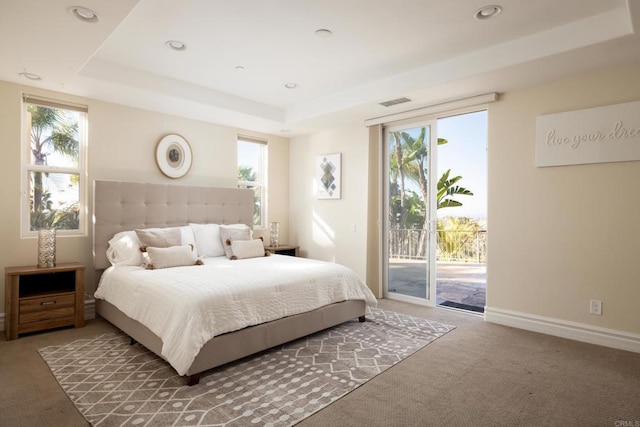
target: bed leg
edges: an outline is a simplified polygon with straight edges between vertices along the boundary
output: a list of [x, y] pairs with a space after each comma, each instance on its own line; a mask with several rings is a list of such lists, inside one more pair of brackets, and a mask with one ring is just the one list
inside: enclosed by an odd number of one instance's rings
[[136, 344], [136, 340], [134, 338], [130, 337], [130, 345], [132, 345]]
[[366, 321], [364, 314], [362, 317], [361, 315], [358, 319], [360, 323], [365, 322], [365, 319]]
[[199, 382], [201, 373], [197, 373], [196, 374], [188, 375], [187, 378], [187, 385], [190, 386], [197, 385]]

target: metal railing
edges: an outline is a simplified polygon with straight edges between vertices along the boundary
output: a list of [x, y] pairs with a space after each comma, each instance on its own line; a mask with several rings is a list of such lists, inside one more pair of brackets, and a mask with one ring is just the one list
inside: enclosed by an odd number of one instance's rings
[[[487, 234], [486, 230], [468, 231], [446, 231], [438, 230], [437, 234], [437, 261], [446, 261], [486, 263]], [[390, 229], [389, 234], [389, 257], [399, 259], [409, 259], [422, 260], [426, 259], [426, 231], [421, 229]]]

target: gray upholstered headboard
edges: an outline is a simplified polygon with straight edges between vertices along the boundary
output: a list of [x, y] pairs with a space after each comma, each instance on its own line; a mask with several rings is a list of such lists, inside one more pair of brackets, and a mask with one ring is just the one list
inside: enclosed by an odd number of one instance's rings
[[108, 242], [117, 232], [139, 228], [180, 226], [190, 223], [213, 223], [222, 224], [243, 223], [252, 227], [254, 203], [252, 190], [229, 188], [199, 187], [167, 184], [155, 184], [109, 181], [95, 181], [93, 191], [94, 199], [93, 212], [94, 216], [93, 227], [93, 253], [95, 270], [101, 270], [110, 266], [106, 253]]

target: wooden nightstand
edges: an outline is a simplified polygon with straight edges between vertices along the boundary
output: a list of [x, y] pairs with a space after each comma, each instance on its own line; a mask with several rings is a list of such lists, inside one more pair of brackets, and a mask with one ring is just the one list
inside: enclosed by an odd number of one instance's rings
[[299, 246], [292, 245], [288, 245], [278, 245], [277, 247], [269, 246], [265, 246], [265, 250], [267, 250], [272, 253], [283, 255], [295, 256], [295, 257], [299, 256]]
[[84, 277], [85, 267], [78, 263], [65, 263], [49, 268], [39, 268], [35, 266], [17, 267], [5, 267], [5, 333], [7, 341], [18, 338], [20, 334], [71, 325], [78, 327], [84, 326]]

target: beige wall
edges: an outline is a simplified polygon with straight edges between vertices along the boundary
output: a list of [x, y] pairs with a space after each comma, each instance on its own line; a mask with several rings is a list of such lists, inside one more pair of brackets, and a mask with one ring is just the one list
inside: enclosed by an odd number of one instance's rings
[[[631, 67], [584, 76], [505, 94], [499, 102], [491, 104], [489, 109], [488, 198], [489, 231], [488, 268], [488, 307], [497, 308], [640, 334], [640, 324], [637, 305], [640, 300], [640, 264], [638, 260], [640, 239], [639, 210], [640, 161], [546, 168], [535, 168], [534, 163], [535, 118], [539, 115], [638, 100], [640, 96], [640, 65]], [[603, 301], [603, 317], [588, 314], [590, 298]]]
[[[506, 93], [489, 107], [488, 176], [489, 253], [488, 278], [488, 308], [640, 334], [636, 305], [640, 298], [640, 264], [636, 261], [640, 236], [637, 218], [640, 207], [637, 185], [640, 180], [640, 162], [629, 162], [547, 168], [534, 167], [535, 118], [539, 115], [638, 100], [640, 96], [640, 65], [633, 66]], [[270, 136], [270, 218], [281, 223], [282, 242], [300, 244], [303, 256], [345, 264], [365, 279], [376, 271], [368, 245], [376, 245], [377, 223], [368, 194], [374, 184], [376, 157], [370, 155], [370, 132], [359, 122], [351, 126], [323, 131], [290, 140]], [[178, 183], [204, 185], [233, 186], [235, 177], [235, 129], [89, 100], [48, 93], [0, 81], [0, 140], [4, 155], [2, 197], [5, 207], [0, 215], [1, 266], [34, 264], [36, 240], [19, 238], [20, 165], [20, 98], [22, 91], [90, 105], [89, 178], [124, 179], [153, 182], [170, 182], [155, 167], [152, 151], [161, 134], [179, 132], [191, 143], [195, 156], [192, 172]], [[313, 192], [314, 168], [316, 155], [342, 152], [342, 200], [316, 200]], [[58, 261], [77, 260], [91, 266], [91, 238], [59, 238]], [[603, 317], [588, 315], [589, 299], [603, 300]]]
[[[233, 187], [236, 181], [236, 138], [238, 133], [265, 138], [269, 140], [269, 215], [282, 223], [282, 241], [288, 240], [289, 173], [285, 166], [289, 164], [289, 143], [287, 138], [257, 133], [108, 103], [51, 92], [0, 81], [0, 140], [4, 163], [0, 173], [3, 179], [0, 194], [4, 205], [0, 213], [0, 267], [36, 264], [36, 238], [20, 238], [21, 120], [21, 98], [23, 93], [83, 104], [89, 106], [88, 183], [96, 179], [129, 180], [140, 182], [169, 183]], [[157, 141], [167, 133], [179, 133], [190, 143], [194, 157], [191, 170], [185, 177], [175, 180], [165, 177], [156, 166], [154, 154]], [[79, 261], [87, 266], [87, 290], [92, 293], [95, 287], [92, 265], [92, 244], [90, 227], [86, 237], [58, 237], [57, 242], [57, 262]], [[3, 274], [0, 301], [4, 301], [4, 278]], [[259, 235], [268, 235], [264, 231], [256, 230]], [[91, 189], [89, 184], [88, 195], [91, 201]], [[89, 219], [92, 212], [89, 205]]]
[[[640, 161], [537, 169], [534, 164], [535, 118], [539, 115], [631, 101], [640, 99], [640, 65], [580, 77], [503, 94], [498, 102], [489, 104], [488, 175], [489, 256], [488, 275], [488, 308], [555, 320], [559, 323], [573, 323], [640, 334], [637, 305], [640, 300], [640, 264], [636, 260], [640, 241], [638, 184], [640, 180]], [[292, 139], [290, 159], [291, 235], [300, 245], [306, 256], [345, 264], [365, 278], [374, 292], [378, 294], [374, 248], [367, 248], [367, 243], [376, 245], [377, 213], [368, 193], [378, 180], [377, 158], [367, 151], [377, 147], [377, 133], [373, 129], [370, 135], [359, 123], [351, 127], [330, 130]], [[338, 201], [315, 200], [311, 192], [315, 155], [333, 152], [343, 152], [343, 199]], [[603, 301], [603, 317], [589, 315], [589, 299], [597, 299]], [[350, 222], [357, 222], [357, 234], [349, 231]], [[322, 229], [330, 230], [333, 237], [327, 240]], [[369, 226], [368, 236], [360, 234]]]
[[[293, 241], [300, 245], [301, 253], [306, 257], [343, 264], [351, 268], [362, 278], [366, 278], [367, 228], [368, 154], [368, 131], [361, 122], [354, 126], [328, 130], [309, 135], [292, 138], [290, 148], [290, 234]], [[338, 200], [317, 200], [314, 195], [314, 174], [316, 155], [338, 153], [342, 153], [342, 198]]]

